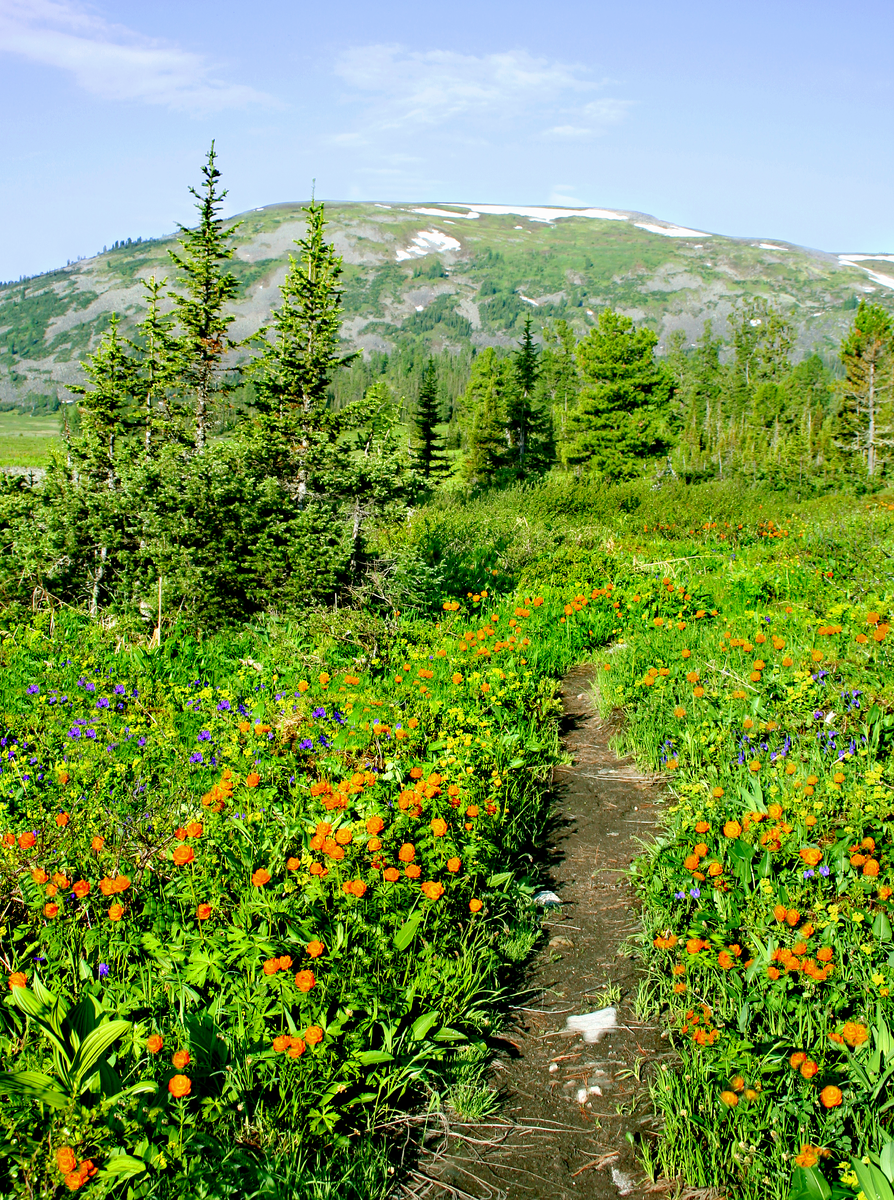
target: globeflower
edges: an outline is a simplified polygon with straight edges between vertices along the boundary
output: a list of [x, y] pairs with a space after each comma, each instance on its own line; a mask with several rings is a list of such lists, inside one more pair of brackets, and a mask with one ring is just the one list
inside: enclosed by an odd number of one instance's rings
[[182, 1049], [175, 1052], [172, 1058], [172, 1065], [179, 1070], [189, 1065], [191, 1058], [189, 1051]]
[[180, 866], [185, 865], [191, 862], [195, 859], [195, 853], [191, 846], [181, 845], [174, 849], [172, 856], [174, 864]]
[[324, 1034], [322, 1028], [316, 1025], [311, 1025], [306, 1030], [304, 1034], [304, 1039], [308, 1045], [313, 1046], [319, 1044], [323, 1039]]
[[189, 1095], [191, 1091], [191, 1081], [187, 1076], [180, 1074], [175, 1074], [168, 1083], [168, 1090], [173, 1097], [178, 1099], [183, 1098]]
[[439, 882], [426, 881], [421, 885], [421, 889], [424, 895], [429, 899], [433, 901], [437, 900], [443, 895], [444, 891], [443, 885]]
[[252, 884], [256, 887], [263, 887], [270, 881], [271, 877], [270, 873], [265, 868], [259, 868], [254, 871], [251, 877]]
[[163, 1047], [164, 1040], [161, 1034], [152, 1034], [147, 1038], [146, 1045], [147, 1050], [153, 1054], [159, 1053]]
[[301, 992], [307, 993], [315, 986], [316, 980], [312, 971], [308, 970], [302, 970], [295, 974], [295, 981], [296, 985]]

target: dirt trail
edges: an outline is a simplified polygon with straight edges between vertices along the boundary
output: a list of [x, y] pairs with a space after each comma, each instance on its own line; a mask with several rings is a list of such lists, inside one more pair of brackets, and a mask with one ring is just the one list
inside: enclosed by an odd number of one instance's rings
[[[451, 1125], [456, 1136], [438, 1139], [434, 1129], [421, 1174], [405, 1195], [486, 1200], [561, 1200], [571, 1197], [613, 1198], [646, 1196], [627, 1133], [654, 1140], [646, 1079], [668, 1050], [656, 1026], [639, 1022], [634, 1009], [640, 975], [634, 962], [620, 952], [625, 939], [638, 928], [637, 911], [625, 873], [638, 851], [637, 837], [648, 836], [654, 827], [659, 793], [655, 782], [641, 774], [630, 760], [619, 760], [609, 746], [618, 724], [600, 720], [591, 698], [593, 669], [577, 668], [563, 680], [563, 742], [573, 757], [572, 765], [555, 770], [557, 809], [548, 862], [550, 887], [563, 903], [544, 912], [544, 939], [528, 970], [528, 987], [505, 1038], [507, 1053], [494, 1059], [494, 1081], [500, 1086], [504, 1103], [493, 1127]], [[565, 1028], [567, 1016], [589, 1012], [616, 1002], [618, 1028], [593, 1045]]]

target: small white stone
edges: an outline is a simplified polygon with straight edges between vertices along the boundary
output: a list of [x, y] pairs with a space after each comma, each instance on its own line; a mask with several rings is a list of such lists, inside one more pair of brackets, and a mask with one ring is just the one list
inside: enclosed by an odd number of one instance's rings
[[617, 1010], [613, 1005], [603, 1009], [581, 1015], [569, 1016], [566, 1020], [566, 1028], [581, 1033], [587, 1043], [599, 1042], [603, 1035], [617, 1027]]
[[558, 1063], [549, 1063], [549, 1073], [554, 1073], [558, 1072]]

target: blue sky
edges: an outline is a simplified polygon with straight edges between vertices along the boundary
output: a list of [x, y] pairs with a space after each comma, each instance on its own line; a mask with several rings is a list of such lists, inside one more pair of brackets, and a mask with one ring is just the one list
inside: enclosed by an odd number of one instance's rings
[[894, 79], [891, 55], [894, 7], [889, 0], [777, 0], [744, 4], [571, 1], [563, 5], [523, 0], [427, 5], [405, 3], [191, 0], [0, 0], [0, 124], [4, 169], [0, 175], [0, 280], [47, 269], [123, 238], [158, 235], [191, 218], [188, 193], [210, 139], [216, 137], [231, 212], [308, 196], [313, 178], [321, 198], [585, 205], [642, 211], [687, 226], [732, 235], [769, 237], [836, 251], [894, 251], [894, 162], [890, 150]]

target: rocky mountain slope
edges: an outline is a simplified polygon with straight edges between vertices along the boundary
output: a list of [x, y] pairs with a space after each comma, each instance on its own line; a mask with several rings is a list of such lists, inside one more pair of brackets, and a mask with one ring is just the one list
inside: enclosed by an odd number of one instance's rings
[[[799, 348], [833, 354], [860, 298], [871, 297], [894, 307], [894, 255], [834, 254], [771, 241], [738, 239], [679, 227], [643, 214], [607, 210], [448, 204], [390, 205], [366, 203], [327, 203], [330, 235], [345, 261], [344, 336], [352, 348], [381, 352], [420, 343], [435, 349], [512, 344], [528, 311], [539, 327], [563, 317], [582, 335], [600, 308], [608, 304], [657, 329], [663, 346], [671, 331], [682, 328], [691, 343], [709, 319], [720, 334], [736, 304], [760, 293], [780, 305], [797, 328]], [[139, 316], [145, 299], [141, 281], [154, 274], [175, 284], [167, 252], [175, 243], [174, 238], [120, 245], [95, 257], [25, 281], [0, 286], [0, 400], [27, 403], [29, 396], [66, 396], [65, 385], [82, 379], [78, 362], [97, 341], [113, 311], [123, 316], [125, 329]], [[233, 268], [240, 284], [234, 335], [245, 338], [263, 324], [276, 301], [289, 254], [304, 227], [300, 203], [285, 203], [240, 215]]]

